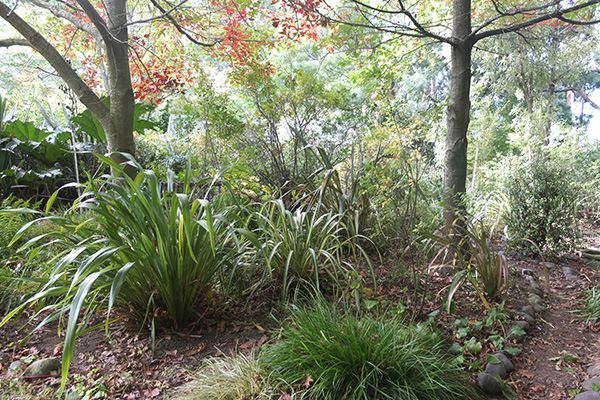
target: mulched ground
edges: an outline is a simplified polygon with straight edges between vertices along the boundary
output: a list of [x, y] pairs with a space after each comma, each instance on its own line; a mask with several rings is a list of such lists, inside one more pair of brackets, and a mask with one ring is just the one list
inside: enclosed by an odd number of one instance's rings
[[[248, 303], [235, 302], [223, 304], [208, 313], [202, 323], [185, 332], [160, 334], [156, 338], [153, 352], [151, 339], [147, 332], [141, 332], [123, 320], [111, 326], [108, 339], [102, 329], [87, 333], [78, 339], [69, 385], [86, 385], [91, 388], [103, 388], [108, 399], [162, 399], [172, 388], [180, 385], [190, 379], [190, 372], [200, 368], [205, 357], [256, 350], [271, 337], [269, 333], [278, 326], [272, 316], [276, 302], [264, 295]], [[591, 262], [572, 255], [556, 261], [556, 267], [550, 269], [551, 293], [545, 299], [549, 309], [533, 328], [523, 344], [518, 345], [523, 351], [513, 359], [516, 369], [506, 380], [521, 399], [572, 399], [587, 376], [587, 367], [600, 359], [598, 349], [600, 326], [586, 323], [576, 311], [584, 307], [585, 291], [599, 283], [598, 262]], [[401, 267], [385, 263], [377, 269], [379, 288], [373, 297], [382, 305], [397, 306], [400, 302], [412, 309], [421, 310], [420, 317], [424, 319], [438, 301], [451, 276], [438, 275], [424, 286], [418, 281], [418, 291], [413, 290], [410, 259]], [[11, 322], [0, 329], [0, 360], [2, 379], [15, 379], [6, 377], [5, 370], [13, 360], [60, 356], [62, 338], [57, 332], [57, 325], [44, 327], [21, 346], [14, 345], [24, 336], [26, 331], [18, 331], [24, 320]], [[520, 308], [527, 303], [528, 283], [522, 273], [523, 269], [531, 269], [540, 286], [545, 287], [540, 260], [509, 257], [511, 264], [511, 288], [504, 304], [513, 319], [519, 319]], [[442, 317], [440, 324], [451, 337], [453, 331], [447, 327], [457, 316], [476, 321], [486, 317], [480, 300], [461, 291], [457, 295], [457, 311], [455, 315]], [[50, 385], [58, 385], [59, 378], [51, 377], [34, 382], [32, 393]], [[566, 280], [561, 267], [570, 266], [582, 282]], [[485, 354], [495, 352], [494, 345], [483, 337], [484, 346], [479, 360], [485, 360]], [[474, 380], [484, 362], [480, 367], [471, 371]], [[566, 354], [574, 356], [574, 361], [566, 361]]]

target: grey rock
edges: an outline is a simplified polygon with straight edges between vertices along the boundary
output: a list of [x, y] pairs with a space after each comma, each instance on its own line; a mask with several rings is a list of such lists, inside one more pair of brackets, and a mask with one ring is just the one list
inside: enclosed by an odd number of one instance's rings
[[9, 376], [13, 376], [20, 375], [25, 368], [25, 364], [22, 361], [18, 360], [14, 361], [8, 366], [6, 375]]
[[501, 251], [498, 251], [498, 255], [503, 256], [507, 255], [505, 254], [507, 253], [503, 250], [499, 250]]
[[598, 364], [591, 365], [587, 370], [588, 375], [592, 376], [592, 377], [596, 376], [600, 376], [600, 363], [596, 363]]
[[586, 390], [593, 390], [594, 383], [597, 387], [600, 387], [600, 377], [593, 377], [595, 378], [591, 378], [583, 382], [582, 387]]
[[573, 400], [598, 400], [600, 399], [600, 395], [598, 392], [592, 391], [585, 391], [587, 392], [583, 392], [576, 395]]
[[543, 298], [544, 294], [544, 290], [538, 285], [537, 284], [532, 282], [532, 283], [529, 290], [530, 292], [531, 293], [536, 295], [540, 297], [541, 298]]
[[533, 294], [531, 294], [527, 301], [530, 306], [535, 310], [536, 314], [540, 313], [544, 313], [546, 310], [546, 306], [542, 299], [538, 296]]
[[494, 395], [498, 395], [502, 394], [502, 389], [500, 384], [491, 374], [487, 373], [479, 373], [477, 379], [478, 383], [483, 392], [487, 394]]
[[555, 268], [556, 266], [556, 264], [552, 262], [544, 262], [546, 263], [540, 262], [539, 264], [540, 266], [544, 266], [544, 263], [547, 268]]
[[506, 368], [502, 362], [496, 364], [490, 363], [487, 364], [485, 369], [487, 373], [488, 373], [493, 376], [498, 376], [503, 379], [507, 377], [507, 372]]
[[529, 305], [526, 305], [522, 307], [522, 312], [525, 314], [529, 314], [535, 321], [536, 316], [536, 312], [535, 312], [534, 308]]
[[44, 358], [46, 359], [41, 359], [34, 362], [24, 371], [24, 377], [42, 377], [50, 375], [55, 375], [61, 373], [61, 364], [59, 360], [55, 358]]
[[562, 270], [565, 276], [573, 275], [574, 274], [573, 270], [569, 267], [562, 267]]
[[531, 293], [528, 299], [528, 302], [534, 302], [538, 304], [545, 304], [544, 301], [541, 296]]
[[527, 313], [522, 313], [522, 315], [526, 322], [527, 322], [532, 325], [536, 324], [536, 319], [529, 314]]
[[513, 372], [515, 368], [513, 363], [510, 360], [504, 353], [500, 352], [500, 353], [495, 354], [496, 358], [500, 361], [505, 368], [507, 373]]
[[534, 273], [533, 274], [533, 270], [529, 269], [524, 269], [521, 271], [523, 275], [532, 277]]
[[522, 328], [525, 332], [528, 332], [530, 330], [531, 324], [526, 321], [515, 321], [512, 325], [518, 327]]

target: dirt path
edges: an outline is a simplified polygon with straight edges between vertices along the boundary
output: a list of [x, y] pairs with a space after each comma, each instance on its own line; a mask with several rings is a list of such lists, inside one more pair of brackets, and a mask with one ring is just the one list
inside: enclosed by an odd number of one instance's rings
[[[582, 291], [593, 288], [598, 282], [595, 264], [578, 259], [565, 259], [550, 269], [551, 295], [545, 297], [547, 311], [538, 317], [538, 322], [530, 331], [522, 347], [523, 351], [515, 360], [516, 371], [506, 380], [516, 391], [521, 399], [573, 399], [578, 393], [586, 391], [582, 388], [582, 382], [589, 378], [587, 371], [589, 366], [594, 364], [600, 360], [599, 346], [600, 334], [595, 326], [586, 322], [577, 311], [585, 306], [586, 294]], [[539, 284], [544, 288], [543, 269], [539, 264], [528, 262], [519, 262], [517, 266], [521, 272], [525, 267], [533, 270]], [[523, 281], [519, 280], [515, 290], [524, 290]], [[572, 275], [565, 275], [565, 267], [573, 271]]]

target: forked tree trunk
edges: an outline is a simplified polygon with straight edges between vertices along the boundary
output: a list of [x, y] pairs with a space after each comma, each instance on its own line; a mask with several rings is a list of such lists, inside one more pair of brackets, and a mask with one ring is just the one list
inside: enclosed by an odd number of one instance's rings
[[[108, 16], [106, 23], [87, 0], [77, 0], [100, 33], [107, 56], [109, 87], [110, 107], [106, 106], [94, 92], [79, 76], [62, 56], [47, 40], [25, 21], [19, 17], [17, 13], [5, 4], [0, 1], [0, 16], [22, 35], [38, 53], [44, 57], [82, 102], [99, 121], [106, 133], [108, 151], [117, 162], [121, 162], [126, 159], [117, 153], [135, 154], [135, 144], [133, 136], [134, 99], [130, 75], [128, 51], [128, 38], [125, 0], [108, 0], [104, 2]], [[135, 172], [129, 169], [128, 174]]]

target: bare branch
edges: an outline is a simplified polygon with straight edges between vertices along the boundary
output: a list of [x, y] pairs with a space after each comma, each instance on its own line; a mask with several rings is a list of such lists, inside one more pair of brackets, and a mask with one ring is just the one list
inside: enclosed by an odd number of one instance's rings
[[562, 17], [567, 14], [581, 10], [595, 5], [600, 4], [600, 0], [589, 0], [589, 1], [564, 9], [560, 9], [540, 15], [527, 21], [505, 27], [494, 29], [480, 33], [472, 33], [471, 36], [473, 43], [485, 38], [511, 32], [515, 32], [549, 20]]
[[216, 40], [212, 43], [205, 43], [200, 41], [196, 39], [185, 30], [181, 26], [171, 15], [172, 10], [168, 11], [163, 8], [158, 2], [157, 0], [151, 0], [152, 3], [162, 14], [177, 30], [177, 31], [183, 35], [193, 43], [205, 47], [211, 47], [218, 43], [218, 40]]
[[31, 45], [27, 40], [20, 38], [8, 38], [10, 39], [6, 39], [0, 40], [0, 47], [23, 46], [26, 46], [31, 47]]
[[90, 35], [99, 42], [100, 36], [99, 31], [91, 24], [85, 22], [72, 13], [67, 11], [63, 8], [57, 7], [49, 3], [44, 0], [30, 0], [30, 2], [37, 6], [45, 9], [49, 11], [54, 15], [59, 18], [65, 19], [74, 25], [80, 30]]

